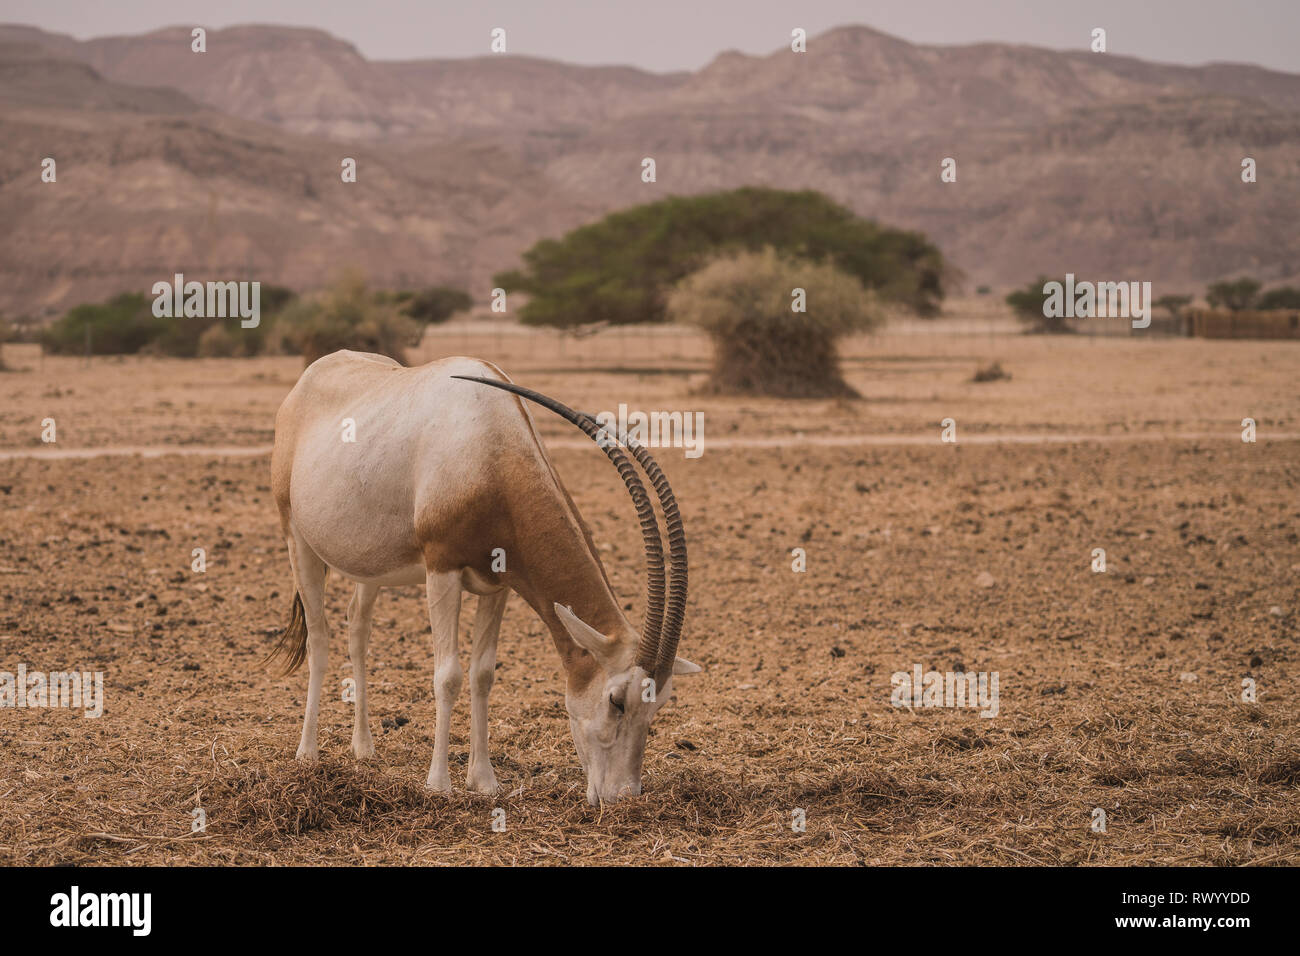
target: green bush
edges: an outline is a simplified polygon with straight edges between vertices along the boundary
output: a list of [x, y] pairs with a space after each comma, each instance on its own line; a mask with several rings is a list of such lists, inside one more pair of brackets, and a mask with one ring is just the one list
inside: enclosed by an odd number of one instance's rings
[[256, 328], [243, 328], [239, 317], [157, 317], [153, 315], [154, 297], [138, 293], [123, 293], [103, 303], [79, 305], [68, 311], [41, 333], [40, 340], [47, 351], [56, 354], [83, 354], [86, 347], [86, 330], [89, 325], [91, 352], [98, 355], [147, 353], [177, 357], [195, 357], [201, 354], [200, 343], [213, 327], [223, 327], [232, 342], [232, 355], [260, 354], [265, 348], [277, 314], [296, 294], [281, 286], [263, 284], [259, 290], [260, 323]]
[[474, 304], [468, 292], [461, 289], [445, 286], [433, 286], [418, 291], [402, 294], [402, 313], [422, 324], [436, 324], [444, 322], [454, 314], [468, 309]]
[[1206, 299], [1209, 305], [1214, 308], [1222, 307], [1234, 311], [1250, 310], [1254, 305], [1262, 284], [1248, 277], [1243, 279], [1222, 281], [1211, 284], [1207, 290]]
[[1005, 302], [1012, 310], [1016, 318], [1030, 326], [1030, 331], [1050, 333], [1069, 333], [1074, 331], [1067, 318], [1063, 316], [1048, 316], [1044, 314], [1044, 304], [1049, 295], [1043, 291], [1045, 284], [1054, 281], [1041, 275], [1037, 280], [1008, 294], [1005, 298]]
[[123, 293], [103, 303], [77, 305], [49, 326], [42, 335], [42, 342], [46, 350], [55, 354], [81, 354], [86, 350], [87, 332], [89, 327], [91, 351], [96, 354], [134, 354], [152, 342], [174, 333], [174, 327], [179, 320], [155, 317], [152, 313], [152, 298], [140, 293]]
[[1269, 290], [1260, 295], [1255, 305], [1259, 310], [1300, 310], [1300, 289], [1288, 286], [1284, 286]]
[[508, 290], [527, 293], [530, 297], [520, 316], [525, 324], [571, 327], [603, 322], [614, 324], [664, 321], [667, 296], [673, 285], [721, 253], [772, 247], [781, 253], [816, 262], [830, 262], [885, 300], [901, 304], [922, 315], [937, 314], [951, 270], [938, 250], [922, 234], [892, 229], [861, 218], [816, 191], [791, 192], [764, 188], [746, 188], [691, 197], [676, 197], [619, 211], [557, 239], [542, 240], [523, 254], [524, 270], [497, 274], [494, 283]]
[[[715, 345], [710, 389], [720, 392], [755, 393], [791, 397], [848, 396], [857, 394], [841, 378], [835, 342], [843, 334], [875, 328], [881, 321], [876, 295], [865, 289], [857, 278], [828, 264], [786, 257], [770, 247], [758, 252], [739, 252], [719, 257], [678, 284], [668, 296], [667, 312], [672, 321], [698, 326], [707, 332]], [[806, 312], [793, 312], [795, 289], [804, 289]]]

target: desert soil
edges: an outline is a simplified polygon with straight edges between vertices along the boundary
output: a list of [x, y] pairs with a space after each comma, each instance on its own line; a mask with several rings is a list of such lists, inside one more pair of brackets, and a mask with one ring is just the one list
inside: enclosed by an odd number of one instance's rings
[[[518, 380], [591, 412], [628, 406], [705, 412], [705, 454], [691, 461], [671, 448], [657, 452], [681, 502], [691, 549], [691, 599], [681, 652], [706, 670], [681, 682], [651, 731], [641, 799], [592, 809], [567, 725], [560, 665], [540, 622], [516, 596], [507, 607], [490, 716], [499, 796], [424, 792], [433, 734], [432, 653], [419, 589], [393, 589], [380, 596], [369, 657], [376, 759], [361, 765], [350, 756], [351, 707], [337, 690], [351, 671], [341, 627], [349, 590], [336, 578], [328, 588], [333, 637], [318, 766], [295, 763], [306, 674], [277, 680], [258, 665], [284, 623], [292, 586], [268, 482], [274, 410], [301, 368], [297, 359], [202, 360], [45, 358], [11, 345], [0, 381], [0, 450], [23, 454], [0, 459], [0, 671], [102, 670], [107, 704], [98, 720], [65, 710], [0, 709], [0, 863], [856, 864], [1300, 864], [1300, 763], [1296, 572], [1300, 569], [1300, 343], [1021, 337], [998, 331], [884, 336], [848, 343], [845, 366], [863, 401], [798, 402], [696, 395], [707, 368], [707, 343], [680, 333], [614, 331], [579, 340], [454, 327], [427, 338], [416, 360], [466, 353], [494, 360]], [[618, 476], [563, 423], [536, 413], [555, 463], [591, 527], [616, 590], [639, 623], [644, 583], [638, 529]], [[913, 669], [999, 672], [999, 712], [891, 706], [891, 674]], [[468, 693], [461, 694], [452, 727], [453, 779], [463, 778], [468, 744]], [[57, 457], [50, 453], [163, 446], [192, 451], [186, 456]], [[1011, 380], [975, 385], [974, 368], [997, 358]], [[962, 436], [1042, 437], [1043, 442], [963, 443]], [[57, 420], [57, 445], [41, 444], [42, 419]], [[945, 417], [957, 421], [957, 444], [938, 440]], [[1258, 443], [1240, 440], [1244, 417], [1258, 422]], [[191, 571], [192, 548], [208, 552], [206, 573]], [[1106, 549], [1106, 573], [1091, 570], [1093, 548]], [[792, 571], [794, 548], [806, 551], [807, 571]], [[495, 808], [505, 809], [506, 832], [492, 831]], [[207, 830], [191, 832], [194, 809], [202, 808]], [[1243, 701], [1243, 679], [1255, 682], [1257, 702]]]

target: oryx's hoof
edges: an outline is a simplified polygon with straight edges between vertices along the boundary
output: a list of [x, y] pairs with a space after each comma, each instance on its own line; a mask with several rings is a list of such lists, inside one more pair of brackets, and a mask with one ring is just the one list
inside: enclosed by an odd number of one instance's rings
[[467, 789], [472, 792], [487, 794], [494, 794], [500, 789], [493, 770], [490, 765], [485, 768], [471, 767], [467, 775]]

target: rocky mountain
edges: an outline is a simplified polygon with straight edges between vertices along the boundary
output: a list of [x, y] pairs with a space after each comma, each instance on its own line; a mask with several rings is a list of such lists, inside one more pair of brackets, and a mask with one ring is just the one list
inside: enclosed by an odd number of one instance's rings
[[[188, 27], [83, 41], [22, 27], [0, 26], [0, 260], [0, 310], [51, 310], [184, 272], [200, 277], [257, 278], [312, 289], [352, 265], [386, 286], [454, 281], [486, 299], [492, 272], [512, 266], [526, 246], [621, 206], [682, 193], [752, 184], [820, 189], [863, 214], [930, 234], [974, 284], [1017, 285], [1042, 273], [1154, 281], [1157, 293], [1197, 290], [1212, 279], [1246, 270], [1267, 281], [1300, 279], [1300, 249], [1292, 222], [1300, 201], [1300, 77], [1245, 65], [1169, 66], [1116, 56], [995, 44], [948, 47], [918, 46], [864, 27], [844, 27], [810, 39], [807, 52], [749, 56], [728, 51], [694, 74], [657, 75], [629, 68], [584, 67], [514, 56], [399, 62], [369, 62], [350, 45], [319, 31], [262, 25], [208, 32], [207, 54], [191, 53]], [[58, 183], [40, 182], [40, 159], [57, 158]], [[342, 157], [358, 160], [358, 182], [340, 182]], [[1257, 160], [1258, 183], [1241, 182], [1242, 158]], [[641, 182], [641, 159], [656, 159], [658, 182]], [[940, 162], [957, 160], [957, 182], [940, 182]]]

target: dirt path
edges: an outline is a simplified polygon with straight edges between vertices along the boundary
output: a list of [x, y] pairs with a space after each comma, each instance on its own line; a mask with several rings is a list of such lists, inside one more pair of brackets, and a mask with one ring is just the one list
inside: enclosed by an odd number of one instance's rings
[[[231, 458], [254, 457], [271, 454], [271, 445], [233, 446], [199, 445], [188, 446], [159, 445], [88, 448], [34, 448], [0, 449], [0, 461], [23, 459], [45, 459], [54, 460], [136, 456], [154, 458], [170, 456]], [[1159, 433], [1137, 432], [1109, 434], [996, 433], [959, 436], [958, 444], [982, 445], [1021, 444], [1028, 445], [1168, 441], [1194, 441], [1239, 440], [1238, 433], [1230, 429], [1220, 433]], [[938, 443], [935, 435], [797, 435], [702, 439], [703, 448], [859, 447], [885, 447], [922, 446]], [[551, 439], [545, 441], [547, 448], [584, 449], [590, 443], [585, 439]], [[1300, 441], [1300, 432], [1261, 433], [1257, 439], [1264, 441]]]

